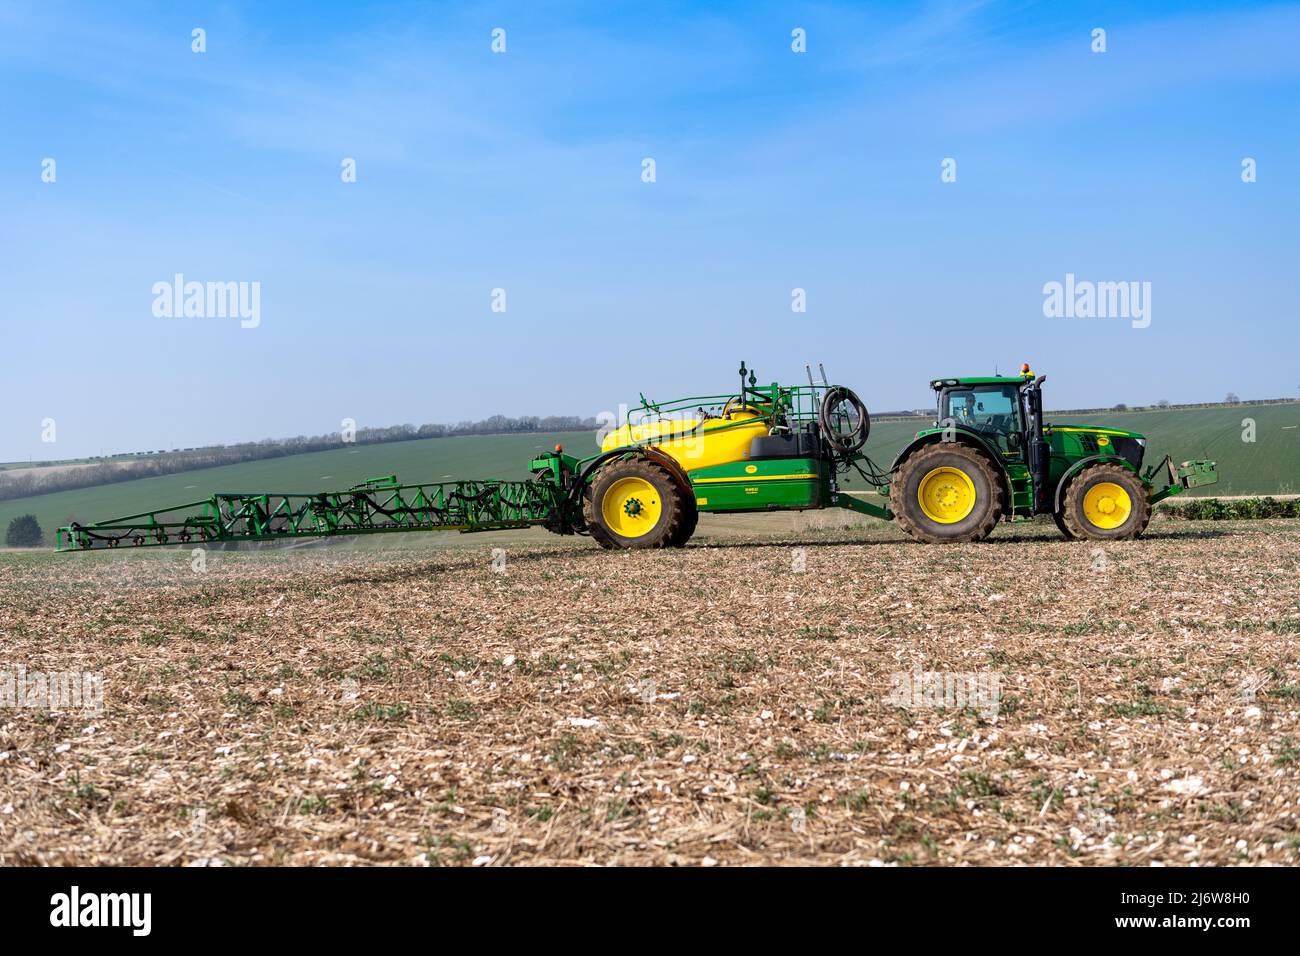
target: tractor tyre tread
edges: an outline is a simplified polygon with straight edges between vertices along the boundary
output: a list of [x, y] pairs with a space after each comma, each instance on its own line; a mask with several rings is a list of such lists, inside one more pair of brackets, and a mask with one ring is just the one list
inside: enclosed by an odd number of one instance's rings
[[685, 513], [674, 538], [669, 542], [669, 546], [677, 548], [684, 548], [694, 533], [698, 525], [699, 513], [698, 508], [692, 498], [685, 508]]
[[[966, 444], [940, 442], [923, 447], [905, 461], [891, 483], [891, 508], [901, 529], [913, 539], [923, 543], [965, 543], [982, 541], [992, 533], [1003, 514], [1003, 496], [999, 477], [985, 454]], [[941, 465], [939, 460], [955, 455], [964, 467], [982, 478], [987, 490], [982, 514], [963, 531], [955, 534], [938, 533], [933, 529], [946, 527], [926, 518], [914, 493], [907, 493], [911, 477], [918, 471], [924, 474]], [[978, 491], [975, 509], [981, 507]]]
[[[1129, 540], [1137, 538], [1146, 530], [1151, 518], [1151, 507], [1146, 487], [1135, 473], [1118, 464], [1100, 463], [1088, 467], [1072, 478], [1065, 490], [1062, 502], [1061, 520], [1074, 539], [1099, 540]], [[1081, 518], [1082, 500], [1088, 488], [1098, 480], [1110, 481], [1123, 487], [1133, 502], [1134, 517], [1119, 528], [1110, 530], [1098, 529]]]
[[[673, 476], [664, 467], [645, 458], [633, 458], [612, 462], [600, 468], [588, 485], [584, 495], [584, 519], [588, 531], [601, 547], [608, 549], [659, 549], [672, 546], [681, 535], [687, 511], [682, 494]], [[654, 530], [640, 538], [630, 539], [618, 535], [605, 526], [596, 492], [621, 477], [637, 477], [655, 484], [660, 494], [665, 515]]]
[[1077, 540], [1076, 536], [1070, 529], [1065, 522], [1062, 512], [1058, 511], [1053, 513], [1052, 517], [1056, 526], [1066, 540]]

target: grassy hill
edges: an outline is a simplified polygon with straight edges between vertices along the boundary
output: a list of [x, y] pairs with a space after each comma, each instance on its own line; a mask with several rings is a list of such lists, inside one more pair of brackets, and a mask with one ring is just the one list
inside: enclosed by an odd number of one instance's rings
[[[1173, 409], [1069, 416], [1079, 421], [1141, 432], [1149, 437], [1147, 462], [1156, 462], [1168, 452], [1176, 463], [1191, 458], [1211, 458], [1219, 463], [1220, 483], [1205, 490], [1206, 495], [1259, 495], [1300, 493], [1300, 401], [1279, 404], [1191, 409]], [[1244, 442], [1242, 421], [1251, 418], [1255, 424], [1254, 443]], [[1057, 417], [1056, 424], [1066, 424], [1065, 417]]]
[[[15, 515], [34, 513], [51, 542], [53, 529], [74, 519], [91, 522], [205, 498], [215, 491], [309, 491], [343, 489], [368, 477], [394, 473], [407, 482], [483, 477], [526, 478], [528, 459], [560, 442], [570, 454], [587, 455], [596, 452], [593, 432], [485, 436], [463, 436], [370, 445], [284, 457], [0, 502], [0, 532]], [[1300, 492], [1300, 402], [1258, 406], [1154, 410], [1046, 416], [1055, 424], [1093, 424], [1139, 431], [1150, 438], [1147, 461], [1154, 463], [1168, 452], [1177, 461], [1204, 456], [1218, 461], [1222, 480], [1205, 493], [1219, 495], [1286, 494]], [[896, 453], [927, 420], [906, 419], [875, 422], [868, 451], [884, 469]], [[1242, 419], [1255, 419], [1256, 442], [1242, 442]], [[855, 479], [848, 490], [862, 490]]]

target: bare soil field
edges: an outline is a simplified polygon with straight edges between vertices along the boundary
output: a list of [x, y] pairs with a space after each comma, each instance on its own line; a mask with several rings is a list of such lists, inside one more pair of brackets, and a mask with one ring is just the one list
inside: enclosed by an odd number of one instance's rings
[[[707, 518], [685, 551], [614, 553], [541, 533], [411, 537], [289, 552], [160, 552], [0, 555], [0, 670], [102, 672], [103, 712], [0, 708], [0, 864], [258, 865], [781, 864], [883, 865], [1000, 864], [1120, 865], [1295, 864], [1300, 861], [1300, 522], [1156, 522], [1142, 541], [1099, 546], [1061, 541], [1051, 524], [1006, 527], [984, 544], [929, 548], [904, 541], [888, 526], [787, 515], [745, 521]], [[897, 699], [895, 675], [919, 672], [992, 676], [1000, 692], [993, 708]]]

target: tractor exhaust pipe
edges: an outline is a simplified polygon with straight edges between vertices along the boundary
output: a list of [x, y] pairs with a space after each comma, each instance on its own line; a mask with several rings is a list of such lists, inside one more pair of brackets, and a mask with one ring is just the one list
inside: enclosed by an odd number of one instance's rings
[[1025, 392], [1027, 408], [1027, 426], [1028, 430], [1027, 457], [1031, 478], [1036, 513], [1049, 513], [1051, 509], [1045, 494], [1050, 468], [1050, 445], [1043, 437], [1043, 413], [1041, 387], [1047, 377], [1043, 376], [1037, 379]]

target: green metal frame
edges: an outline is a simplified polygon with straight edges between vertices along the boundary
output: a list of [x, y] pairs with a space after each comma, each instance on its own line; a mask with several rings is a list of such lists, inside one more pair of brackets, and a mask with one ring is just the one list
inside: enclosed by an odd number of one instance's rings
[[200, 501], [87, 525], [76, 524], [58, 529], [56, 544], [59, 551], [229, 542], [427, 530], [484, 531], [552, 524], [564, 511], [565, 489], [550, 481], [472, 481], [403, 485], [392, 475], [369, 479], [343, 492], [303, 493], [219, 493]]

